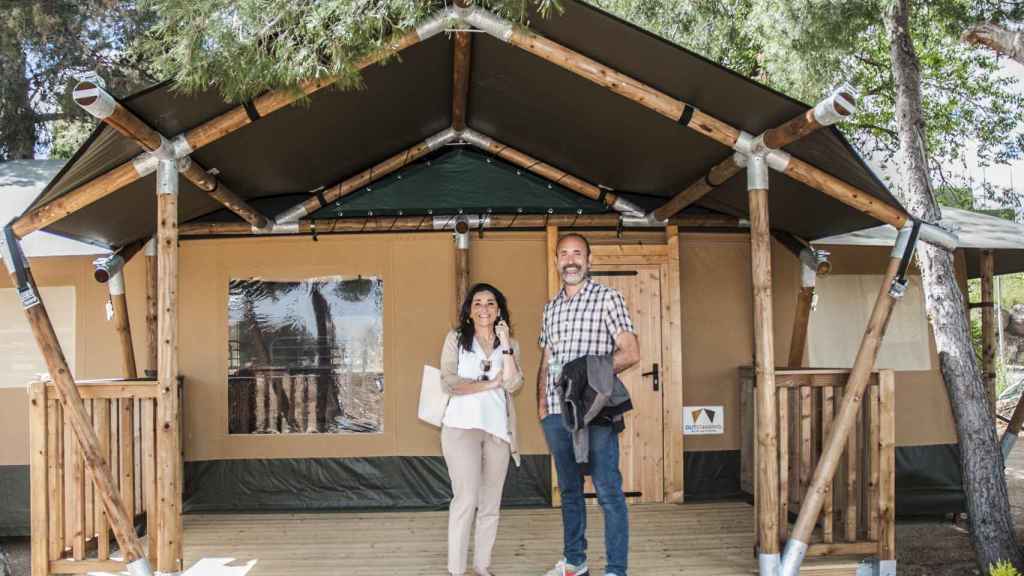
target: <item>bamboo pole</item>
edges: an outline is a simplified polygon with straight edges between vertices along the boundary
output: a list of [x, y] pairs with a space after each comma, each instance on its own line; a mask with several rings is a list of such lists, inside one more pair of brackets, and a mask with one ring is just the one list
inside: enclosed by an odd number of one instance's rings
[[748, 162], [748, 179], [751, 246], [751, 264], [753, 283], [754, 335], [754, 365], [756, 378], [757, 489], [756, 509], [757, 515], [758, 557], [761, 574], [775, 573], [779, 560], [779, 470], [777, 424], [778, 411], [775, 379], [773, 313], [771, 267], [771, 240], [769, 220], [767, 164], [762, 156], [752, 156]]
[[990, 408], [994, 416], [996, 405], [996, 315], [997, 305], [994, 301], [993, 288], [994, 264], [994, 250], [981, 250], [980, 255], [981, 289], [981, 301], [990, 304], [982, 308], [982, 364], [984, 376], [985, 388], [989, 398]]
[[[96, 118], [109, 125], [126, 137], [133, 140], [148, 152], [154, 152], [162, 147], [173, 148], [178, 147], [118, 102], [100, 86], [90, 81], [81, 81], [75, 88], [73, 94], [76, 103]], [[184, 177], [230, 210], [255, 227], [262, 228], [268, 224], [268, 219], [222, 183], [199, 164], [185, 156], [179, 167]], [[174, 151], [175, 156], [182, 156], [180, 152]], [[185, 155], [191, 150], [185, 149]]]
[[157, 489], [159, 524], [157, 569], [162, 572], [174, 572], [180, 570], [182, 527], [180, 498], [181, 492], [179, 473], [181, 462], [179, 427], [179, 392], [177, 346], [178, 220], [178, 177], [175, 160], [161, 159], [158, 168], [157, 179], [158, 309], [158, 369], [159, 395], [157, 405]]
[[11, 229], [7, 227], [0, 250], [4, 261], [21, 297], [31, 329], [56, 386], [65, 414], [92, 474], [96, 485], [96, 491], [111, 522], [114, 533], [127, 562], [134, 565], [135, 574], [151, 574], [150, 569], [123, 502], [117, 494], [113, 477], [79, 393], [49, 317], [41, 300], [26, 260]]
[[29, 431], [30, 449], [30, 522], [31, 528], [30, 561], [32, 576], [48, 576], [48, 539], [50, 534], [49, 523], [47, 470], [49, 461], [48, 450], [48, 419], [45, 382], [33, 382], [29, 387], [30, 423]]
[[[106, 173], [41, 206], [35, 208], [14, 222], [13, 229], [17, 237], [23, 238], [30, 233], [43, 228], [139, 179], [152, 172], [136, 169], [136, 163], [141, 157], [126, 162]], [[256, 118], [261, 118], [334, 83], [337, 77], [325, 77], [301, 83], [298, 90], [286, 89], [271, 91], [256, 98], [250, 103], [238, 106], [178, 136], [193, 152], [232, 133], [253, 122], [248, 108], [255, 112]], [[355, 67], [363, 69], [443, 31], [452, 17], [452, 11], [445, 9], [431, 16], [414, 29], [397, 33], [384, 43], [383, 47], [359, 61]]]
[[145, 372], [147, 377], [155, 377], [157, 373], [157, 343], [158, 339], [157, 330], [158, 307], [157, 298], [157, 242], [155, 237], [149, 239], [145, 246], [146, 282], [145, 286], [146, 302], [146, 368]]
[[890, 261], [852, 369], [847, 380], [846, 388], [831, 429], [829, 439], [814, 474], [811, 485], [786, 548], [781, 575], [786, 576], [795, 576], [798, 572], [813, 528], [822, 506], [827, 484], [831, 483], [851, 432], [855, 425], [855, 420], [892, 312], [895, 299], [890, 293], [890, 288], [900, 266], [901, 254], [895, 254]]
[[715, 188], [723, 184], [733, 176], [740, 172], [743, 167], [736, 160], [734, 155], [730, 155], [710, 169], [706, 175], [695, 181], [689, 186], [653, 212], [657, 220], [665, 220], [677, 214], [687, 207], [693, 204]]

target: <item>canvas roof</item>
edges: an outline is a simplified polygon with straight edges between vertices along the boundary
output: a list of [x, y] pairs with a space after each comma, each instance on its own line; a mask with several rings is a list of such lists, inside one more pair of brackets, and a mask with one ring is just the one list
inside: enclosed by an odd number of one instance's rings
[[[0, 163], [0, 224], [5, 224], [18, 216], [40, 193], [65, 164], [64, 160], [13, 160]], [[31, 234], [22, 240], [22, 247], [27, 256], [88, 255], [106, 253], [105, 249], [67, 238], [63, 238], [46, 232], [41, 231]]]
[[[1024, 226], [1015, 222], [987, 214], [948, 207], [941, 207], [942, 223], [958, 229], [959, 247], [964, 249], [966, 255], [968, 276], [972, 278], [980, 276], [980, 250], [990, 249], [995, 251], [994, 264], [996, 275], [1012, 273], [1024, 271]], [[897, 233], [896, 229], [888, 224], [841, 235], [823, 238], [816, 241], [816, 245], [879, 246], [893, 246]]]
[[[467, 117], [468, 126], [589, 182], [644, 199], [641, 204], [654, 207], [682, 190], [733, 151], [699, 134], [584, 79], [484, 34], [473, 34]], [[451, 125], [452, 75], [452, 38], [443, 33], [403, 51], [399, 60], [365, 69], [363, 90], [353, 91], [323, 90], [312, 95], [307, 104], [285, 108], [192, 153], [205, 167], [216, 169], [224, 183], [245, 199], [258, 199], [299, 195], [336, 183], [436, 133]], [[651, 85], [749, 133], [758, 134], [806, 111], [808, 107], [584, 3], [564, 0], [562, 14], [530, 19], [534, 31]], [[155, 228], [155, 178], [152, 174], [46, 228], [52, 232], [86, 238], [105, 245], [120, 245], [152, 234]], [[771, 225], [810, 240], [876, 225], [877, 221], [777, 172], [772, 172], [770, 200]], [[232, 108], [214, 90], [186, 96], [164, 84], [123, 99], [124, 105], [166, 135], [174, 136]], [[796, 156], [890, 204], [899, 204], [835, 128], [822, 129], [786, 148]], [[32, 206], [48, 202], [140, 153], [139, 146], [102, 125]], [[747, 213], [746, 181], [741, 174], [707, 196], [695, 210], [710, 209], [742, 217]], [[187, 182], [182, 180], [179, 207], [183, 223], [220, 210], [221, 206]]]

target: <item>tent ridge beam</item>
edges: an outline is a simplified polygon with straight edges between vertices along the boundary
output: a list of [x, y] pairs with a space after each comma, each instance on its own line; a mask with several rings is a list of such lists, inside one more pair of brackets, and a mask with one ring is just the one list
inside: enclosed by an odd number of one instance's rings
[[[142, 173], [133, 165], [140, 160], [136, 158], [126, 162], [48, 202], [29, 211], [13, 222], [12, 228], [17, 238], [23, 238], [33, 232], [44, 228], [140, 179], [155, 170], [155, 161], [150, 172]], [[295, 90], [285, 89], [270, 91], [243, 105], [237, 106], [177, 136], [173, 141], [180, 141], [193, 151], [212, 143], [252, 123], [248, 109], [255, 110], [257, 116], [261, 118], [334, 83], [337, 77], [313, 78], [300, 84], [298, 94]], [[428, 39], [444, 31], [456, 17], [454, 9], [446, 8], [437, 12], [412, 29], [399, 32], [390, 38], [381, 49], [367, 56], [357, 63], [357, 68], [363, 69], [405, 49]]]
[[[457, 30], [454, 34], [453, 59], [452, 124], [452, 128], [457, 131], [465, 130], [467, 123], [466, 118], [468, 103], [469, 82], [471, 58], [471, 37], [469, 32]], [[463, 8], [468, 7], [468, 0], [456, 0], [456, 7]]]

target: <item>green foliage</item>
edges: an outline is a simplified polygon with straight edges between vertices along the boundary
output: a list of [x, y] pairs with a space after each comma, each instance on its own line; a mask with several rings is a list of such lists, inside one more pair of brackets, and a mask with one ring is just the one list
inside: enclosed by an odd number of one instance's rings
[[[839, 126], [860, 149], [887, 162], [898, 152], [895, 111], [895, 90], [886, 31], [881, 17], [889, 0], [595, 0], [599, 6], [794, 97], [812, 104], [846, 80], [861, 92], [857, 115]], [[962, 44], [959, 36], [966, 27], [979, 21], [1020, 18], [1015, 3], [981, 0], [922, 0], [915, 3], [912, 32], [921, 68], [924, 120], [928, 128], [925, 143], [932, 160], [932, 180], [948, 193], [940, 199], [963, 207], [970, 191], [983, 185], [952, 174], [951, 167], [964, 166], [968, 144], [976, 144], [981, 166], [1005, 164], [1021, 155], [1020, 137], [1014, 137], [1024, 120], [1024, 97], [1014, 91], [1015, 80], [999, 74], [999, 64], [994, 53]], [[984, 194], [1003, 204], [1021, 204], [1011, 191], [987, 187]]]
[[150, 24], [150, 15], [138, 9], [136, 2], [51, 0], [46, 1], [0, 0], [0, 161], [13, 158], [30, 158], [45, 151], [57, 136], [51, 123], [57, 120], [83, 122], [88, 116], [71, 100], [71, 91], [76, 77], [85, 72], [95, 70], [108, 81], [108, 90], [118, 96], [154, 81], [146, 66], [129, 50], [130, 43]]
[[989, 576], [1020, 576], [1020, 572], [1008, 561], [1001, 561], [996, 564], [989, 566]]

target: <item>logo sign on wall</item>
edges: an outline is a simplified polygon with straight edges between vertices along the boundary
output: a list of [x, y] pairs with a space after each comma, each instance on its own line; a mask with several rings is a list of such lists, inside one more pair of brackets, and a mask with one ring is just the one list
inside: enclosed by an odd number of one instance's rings
[[707, 435], [724, 434], [724, 410], [723, 406], [687, 406], [683, 408], [683, 431], [684, 435]]

